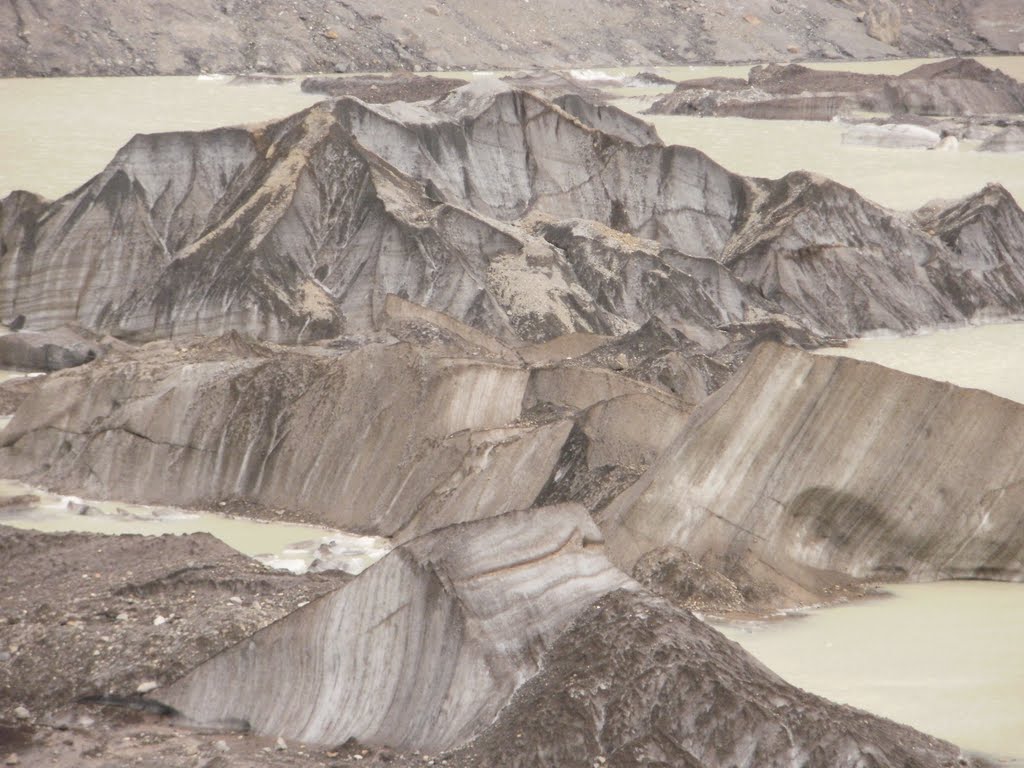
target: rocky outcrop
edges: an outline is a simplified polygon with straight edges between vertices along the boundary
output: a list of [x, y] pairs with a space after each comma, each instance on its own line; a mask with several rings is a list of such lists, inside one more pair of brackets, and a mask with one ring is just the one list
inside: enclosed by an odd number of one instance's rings
[[1012, 0], [979, 0], [964, 9], [967, 13], [967, 23], [979, 38], [1002, 50], [1010, 52], [1024, 52], [1024, 8]]
[[[48, 205], [29, 195], [15, 194], [1, 208], [0, 307], [18, 307], [35, 329], [73, 320], [137, 339], [241, 329], [271, 340], [299, 342], [370, 327], [387, 293], [441, 310], [501, 337], [546, 338], [573, 330], [605, 332], [621, 322], [602, 313], [576, 288], [571, 270], [549, 245], [503, 223], [535, 209], [611, 219], [613, 208], [705, 250], [723, 240], [730, 208], [737, 204], [733, 177], [698, 153], [672, 149], [671, 176], [662, 180], [656, 161], [664, 148], [637, 146], [589, 127], [551, 104], [525, 94], [486, 87], [465, 88], [431, 108], [373, 108], [352, 99], [321, 105], [258, 132], [235, 130], [136, 138], [103, 173], [73, 195]], [[612, 197], [602, 184], [616, 191], [638, 169], [626, 158], [639, 153], [656, 196], [630, 204]], [[590, 114], [605, 127], [611, 122], [647, 135], [649, 128], [617, 111]], [[658, 199], [674, 195], [687, 206], [652, 215]], [[116, 227], [120, 234], [113, 249], [102, 233]], [[204, 169], [194, 178], [184, 173], [190, 166]], [[575, 175], [564, 175], [566, 164], [579, 166]], [[550, 151], [559, 131], [558, 154]], [[622, 158], [609, 166], [609, 152]], [[686, 199], [714, 195], [703, 203]]]
[[853, 708], [837, 705], [790, 686], [694, 616], [650, 595], [621, 590], [608, 594], [582, 613], [545, 656], [542, 671], [527, 683], [490, 728], [467, 747], [446, 758], [458, 768], [486, 765], [518, 767], [589, 768], [597, 764], [615, 766], [668, 765], [685, 767], [826, 765], [853, 768], [869, 764], [881, 768], [982, 765], [985, 761], [966, 757], [955, 746]]
[[899, 8], [892, 0], [869, 0], [863, 19], [866, 33], [871, 37], [893, 46], [897, 46], [899, 42], [902, 20]]
[[1016, 286], [1024, 284], [1024, 266], [1017, 249], [1011, 246], [1024, 224], [1024, 213], [1005, 190], [995, 185], [950, 206], [970, 210], [987, 209], [986, 201], [999, 199], [1000, 216], [974, 216], [974, 236], [951, 248], [953, 240], [923, 214], [923, 227], [911, 217], [866, 202], [852, 190], [817, 176], [797, 171], [768, 186], [752, 206], [747, 223], [726, 248], [722, 261], [739, 281], [754, 286], [791, 316], [804, 319], [811, 331], [827, 336], [852, 337], [877, 328], [905, 330], [954, 322], [973, 316], [1015, 316], [1024, 312], [1024, 296]]
[[852, 359], [815, 356], [776, 345], [763, 345], [737, 375], [694, 413], [678, 437], [644, 476], [602, 513], [601, 522], [614, 560], [628, 569], [648, 552], [668, 544], [682, 548], [703, 565], [714, 567], [741, 585], [762, 585], [761, 602], [773, 604], [812, 599], [850, 578], [927, 580], [946, 578], [1024, 579], [1024, 534], [1018, 524], [1024, 481], [1017, 455], [1004, 449], [1024, 425], [1024, 407], [989, 394], [923, 379]]
[[982, 295], [1020, 296], [1024, 286], [1024, 276], [1002, 261], [1010, 243], [1024, 235], [1024, 216], [1012, 196], [1000, 185], [988, 185], [979, 193], [961, 201], [926, 206], [916, 215], [923, 228], [943, 241], [955, 255], [956, 269], [944, 273], [938, 265], [930, 265], [929, 269], [934, 281], [943, 283], [945, 291], [963, 313], [984, 314]]
[[954, 59], [922, 65], [888, 82], [879, 98], [879, 104], [885, 111], [927, 115], [951, 115], [1018, 114], [1024, 111], [1024, 85], [997, 69], [993, 70], [971, 59]]
[[297, 611], [199, 667], [156, 695], [195, 722], [209, 724], [245, 722], [257, 733], [337, 745], [352, 737], [363, 743], [437, 752], [463, 743], [487, 726], [521, 684], [537, 673], [544, 652], [572, 619], [600, 596], [631, 583], [601, 555], [601, 534], [581, 507], [559, 507], [514, 513], [439, 531], [399, 547], [351, 583]]
[[1024, 112], [1024, 85], [997, 69], [993, 70], [971, 59], [953, 59], [925, 64], [898, 76], [874, 75], [816, 70], [794, 64], [786, 65], [771, 64], [752, 67], [744, 88], [742, 81], [720, 79], [679, 84], [674, 91], [658, 100], [648, 111], [655, 114], [693, 114], [705, 116], [737, 116], [765, 119], [829, 120], [838, 116], [852, 116], [863, 111], [884, 113], [950, 117], [1019, 114]]

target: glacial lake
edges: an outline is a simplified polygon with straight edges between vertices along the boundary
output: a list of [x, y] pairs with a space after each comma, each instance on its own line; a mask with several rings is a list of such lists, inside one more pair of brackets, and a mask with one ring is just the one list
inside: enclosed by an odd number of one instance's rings
[[715, 624], [717, 628], [786, 680], [813, 693], [881, 715], [953, 742], [962, 748], [997, 757], [1009, 764], [1024, 765], [1024, 585], [983, 582], [941, 582], [930, 584], [888, 586], [891, 597], [870, 598], [841, 606], [809, 611], [798, 617], [746, 624]]
[[[323, 99], [321, 95], [301, 93], [298, 77], [276, 84], [234, 84], [229, 76], [194, 77], [48, 78], [0, 80], [0, 198], [14, 189], [26, 189], [53, 199], [67, 193], [97, 174], [134, 134], [178, 130], [195, 130], [278, 119]], [[884, 205], [899, 209], [912, 209], [936, 197], [959, 197], [979, 189], [988, 181], [999, 181], [1020, 200], [1024, 200], [1024, 153], [985, 153], [974, 151], [975, 143], [965, 141], [957, 151], [944, 152], [841, 145], [843, 124], [649, 115], [664, 141], [697, 147], [733, 172], [774, 178], [799, 168], [828, 175]], [[857, 63], [830, 62], [810, 65], [818, 68], [896, 74], [909, 70], [925, 59]], [[713, 76], [745, 76], [750, 67], [656, 67], [658, 73], [676, 80]], [[637, 112], [647, 109], [655, 95], [672, 87], [610, 89], [621, 107]], [[1024, 80], [1024, 57], [980, 57], [981, 62]], [[576, 71], [585, 77], [630, 75], [645, 68]], [[473, 73], [439, 73], [470, 79], [501, 76], [501, 72]]]
[[952, 383], [962, 387], [980, 389], [1024, 404], [1024, 321], [938, 330], [914, 336], [880, 336], [855, 340], [846, 347], [818, 350], [822, 354], [840, 355], [876, 363], [912, 374]]
[[[766, 622], [717, 624], [717, 628], [789, 682], [814, 693], [902, 722], [968, 749], [1004, 758], [1008, 764], [1024, 765], [1024, 584], [961, 581], [885, 587], [893, 597], [863, 600]], [[944, 329], [913, 336], [881, 336], [853, 341], [846, 348], [824, 349], [818, 353], [854, 357], [916, 375], [983, 390], [1024, 404], [1024, 321]]]

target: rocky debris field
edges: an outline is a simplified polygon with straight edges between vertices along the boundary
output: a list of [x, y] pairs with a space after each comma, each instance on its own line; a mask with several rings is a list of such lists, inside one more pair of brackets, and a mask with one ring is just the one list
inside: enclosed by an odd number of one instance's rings
[[44, 534], [1, 527], [0, 547], [5, 565], [0, 600], [0, 651], [4, 662], [0, 670], [0, 711], [8, 713], [21, 706], [41, 715], [85, 697], [133, 697], [146, 684], [166, 685], [201, 659], [213, 655], [349, 579], [339, 571], [299, 578], [264, 567], [208, 535], [149, 537], [82, 534]]
[[497, 3], [492, 0], [355, 0], [342, 4], [319, 0], [171, 0], [143, 2], [84, 0], [69, 8], [60, 0], [15, 0], [0, 7], [0, 72], [1, 76], [239, 73], [293, 73], [408, 70], [497, 69], [651, 65], [805, 59], [848, 59], [1020, 52], [1024, 41], [1024, 8], [1015, 0], [751, 0], [739, 4], [713, 0], [583, 0], [573, 3]]
[[[0, 754], [9, 765], [261, 765], [642, 766], [982, 766], [985, 762], [929, 735], [794, 689], [689, 612], [756, 613], [859, 595], [879, 579], [1021, 578], [1021, 466], [1010, 446], [1024, 419], [1024, 405], [856, 361], [811, 355], [807, 350], [875, 330], [906, 331], [1024, 313], [1024, 211], [1001, 186], [904, 214], [868, 202], [853, 190], [804, 171], [773, 180], [736, 176], [693, 149], [665, 146], [647, 123], [567, 90], [571, 80], [475, 82], [420, 102], [368, 103], [345, 94], [268, 125], [135, 137], [96, 178], [56, 202], [19, 191], [0, 201], [0, 314], [12, 332], [0, 338], [8, 360], [53, 372], [0, 386], [0, 406], [14, 416], [0, 433], [4, 477], [85, 496], [265, 514], [388, 537], [395, 548], [360, 575], [276, 573], [204, 535], [158, 538], [29, 533], [0, 526]], [[975, 93], [970, 65], [953, 64], [954, 94]], [[805, 70], [762, 71], [784, 93]], [[870, 7], [861, 22], [877, 31], [894, 18]], [[28, 499], [0, 502], [1, 520]], [[353, 89], [391, 83], [359, 78]]]

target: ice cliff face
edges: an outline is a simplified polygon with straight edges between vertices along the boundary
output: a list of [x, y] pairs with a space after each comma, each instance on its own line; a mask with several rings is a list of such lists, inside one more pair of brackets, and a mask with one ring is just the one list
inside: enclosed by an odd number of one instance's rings
[[225, 499], [392, 538], [398, 548], [360, 577], [198, 666], [158, 695], [198, 723], [246, 723], [261, 733], [326, 743], [358, 740], [410, 749], [449, 750], [465, 765], [587, 765], [607, 754], [615, 765], [953, 765], [961, 758], [951, 746], [793, 690], [690, 616], [628, 578], [639, 560], [648, 583], [658, 561], [690, 557], [733, 607], [765, 608], [811, 600], [862, 578], [1022, 577], [1021, 462], [1011, 449], [1024, 423], [1020, 405], [854, 361], [812, 356], [793, 347], [882, 327], [900, 330], [1024, 310], [1024, 213], [1001, 187], [906, 215], [875, 206], [839, 184], [800, 172], [775, 181], [736, 177], [693, 149], [662, 146], [643, 124], [618, 111], [477, 83], [429, 104], [379, 106], [341, 98], [261, 128], [137, 137], [91, 183], [53, 203], [19, 192], [0, 203], [0, 314], [41, 330], [71, 322], [146, 344], [104, 343], [95, 361], [51, 375], [26, 395], [0, 438], [3, 474], [86, 495], [207, 507]]
[[[692, 404], [610, 371], [561, 360], [531, 368], [503, 344], [442, 316], [393, 299], [387, 322], [394, 333], [341, 351], [330, 347], [285, 348], [248, 341], [236, 334], [186, 344], [159, 342], [122, 352], [46, 380], [3, 433], [4, 472], [88, 494], [152, 502], [203, 506], [227, 499], [298, 512], [340, 528], [406, 539], [443, 526], [533, 506], [561, 469], [586, 476], [601, 467], [645, 467], [668, 438], [620, 428], [621, 423], [653, 414], [663, 424], [680, 424]], [[577, 490], [582, 497], [593, 495], [600, 482], [588, 480]], [[556, 498], [570, 501], [575, 496], [565, 491]]]
[[243, 722], [258, 733], [333, 745], [348, 739], [435, 754], [461, 747], [444, 758], [453, 765], [592, 766], [598, 758], [612, 766], [663, 764], [690, 766], [761, 765], [914, 766], [971, 764], [955, 747], [907, 728], [821, 699], [791, 687], [694, 616], [644, 592], [604, 557], [600, 532], [582, 508], [566, 505], [512, 513], [446, 528], [407, 543], [349, 583], [217, 655], [155, 695], [195, 723], [222, 727]]
[[349, 738], [406, 749], [442, 750], [465, 741], [487, 726], [519, 685], [538, 671], [542, 654], [569, 620], [603, 594], [631, 583], [601, 555], [601, 534], [582, 508], [569, 506], [536, 509], [444, 529], [416, 540], [390, 554], [362, 577], [215, 657], [160, 694], [160, 698], [196, 722], [245, 721], [257, 732], [321, 743], [341, 743]]
[[774, 584], [774, 599], [804, 600], [849, 576], [877, 579], [1024, 578], [1024, 539], [1019, 522], [1024, 473], [1016, 451], [1011, 450], [1024, 423], [1024, 406], [989, 394], [915, 377], [868, 363], [843, 358], [816, 356], [772, 344], [761, 347], [734, 378], [695, 412], [677, 438], [640, 480], [607, 508], [602, 518], [613, 559], [628, 568], [644, 553], [669, 542], [742, 581], [754, 573], [757, 582]]
[[[770, 322], [783, 311], [802, 335], [849, 336], [876, 328], [907, 329], [986, 314], [1020, 314], [1022, 212], [1004, 192], [989, 190], [960, 204], [975, 209], [994, 195], [1002, 195], [1000, 216], [975, 217], [963, 237], [952, 234], [950, 216], [921, 220], [875, 206], [847, 188], [803, 173], [772, 181], [736, 177], [693, 149], [661, 146], [645, 124], [615, 110], [562, 98], [563, 106], [505, 86], [476, 82], [429, 104], [370, 105], [348, 98], [323, 103], [283, 121], [258, 128], [136, 137], [101, 174], [72, 194], [52, 203], [18, 192], [0, 204], [0, 316], [25, 315], [30, 330], [72, 323], [136, 340], [239, 331], [275, 342], [303, 342], [373, 329], [389, 294], [441, 311], [504, 340], [543, 340], [574, 331], [616, 335], [634, 331], [657, 315], [711, 352], [731, 340], [721, 329]], [[621, 273], [629, 284], [628, 299], [611, 283]]]

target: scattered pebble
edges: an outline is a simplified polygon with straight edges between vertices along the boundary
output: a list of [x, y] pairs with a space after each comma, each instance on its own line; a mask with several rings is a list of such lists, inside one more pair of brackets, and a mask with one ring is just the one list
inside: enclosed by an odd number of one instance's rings
[[160, 626], [166, 623], [168, 620], [167, 618], [159, 614], [153, 621], [153, 626]]
[[140, 694], [145, 694], [151, 692], [155, 690], [159, 687], [159, 683], [155, 681], [150, 680], [139, 684], [136, 689], [136, 692]]
[[14, 709], [14, 715], [16, 719], [22, 720], [26, 720], [30, 718], [31, 714], [29, 710], [23, 706], [19, 706]]
[[16, 753], [12, 753], [5, 759], [5, 765], [12, 766], [19, 765], [20, 761]]
[[222, 753], [226, 753], [230, 751], [230, 748], [227, 743], [223, 740], [217, 740], [213, 745], [216, 750]]
[[283, 751], [287, 750], [287, 745], [283, 738], [279, 736], [276, 741], [275, 746], [275, 750], [279, 751]]

